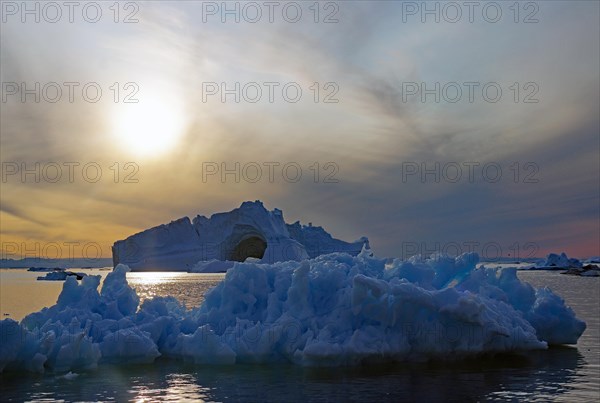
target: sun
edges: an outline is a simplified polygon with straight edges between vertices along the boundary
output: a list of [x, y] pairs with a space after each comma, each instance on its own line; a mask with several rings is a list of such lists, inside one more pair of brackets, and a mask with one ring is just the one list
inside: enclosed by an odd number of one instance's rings
[[184, 129], [184, 118], [181, 106], [175, 101], [155, 96], [140, 99], [138, 103], [119, 104], [114, 115], [114, 126], [113, 133], [119, 144], [128, 151], [139, 156], [157, 156], [166, 153], [175, 147], [179, 141]]

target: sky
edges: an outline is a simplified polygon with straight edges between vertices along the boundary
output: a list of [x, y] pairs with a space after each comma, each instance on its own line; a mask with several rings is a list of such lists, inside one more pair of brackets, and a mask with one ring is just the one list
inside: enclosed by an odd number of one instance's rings
[[319, 224], [335, 236], [348, 241], [368, 236], [376, 255], [406, 257], [416, 253], [476, 251], [486, 258], [501, 256], [529, 257], [564, 251], [578, 257], [600, 256], [600, 27], [600, 2], [590, 1], [476, 2], [472, 9], [459, 2], [346, 1], [330, 2], [118, 2], [77, 2], [73, 9], [59, 3], [3, 1], [0, 46], [2, 94], [0, 117], [2, 177], [0, 197], [1, 258], [36, 257], [111, 257], [111, 243], [140, 231], [185, 216], [205, 215], [231, 210], [247, 200], [262, 200], [268, 209], [282, 208], [286, 221]]

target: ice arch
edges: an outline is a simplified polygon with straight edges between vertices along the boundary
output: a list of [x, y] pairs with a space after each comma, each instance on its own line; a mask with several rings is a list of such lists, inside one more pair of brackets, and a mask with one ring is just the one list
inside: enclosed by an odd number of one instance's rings
[[265, 251], [267, 247], [267, 242], [263, 237], [256, 235], [250, 235], [252, 236], [247, 236], [240, 240], [237, 244], [233, 249], [228, 259], [226, 260], [243, 262], [249, 257], [261, 259], [263, 258]]

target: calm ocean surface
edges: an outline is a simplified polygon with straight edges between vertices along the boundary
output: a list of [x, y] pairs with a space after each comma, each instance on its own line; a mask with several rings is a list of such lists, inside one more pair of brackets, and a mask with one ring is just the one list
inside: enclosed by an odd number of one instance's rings
[[[168, 359], [159, 359], [154, 364], [139, 366], [103, 366], [69, 380], [56, 375], [0, 374], [0, 401], [175, 401], [194, 400], [217, 401], [370, 401], [543, 401], [588, 402], [600, 400], [600, 278], [587, 278], [562, 275], [557, 272], [535, 271], [528, 272], [520, 271], [519, 277], [537, 287], [547, 286], [563, 297], [581, 319], [587, 321], [587, 329], [576, 346], [558, 348], [521, 355], [507, 355], [448, 363], [402, 364], [341, 369], [309, 369], [288, 365], [239, 365], [222, 367], [191, 365]], [[62, 282], [35, 281], [36, 277], [45, 274], [13, 269], [0, 269], [0, 311], [4, 318], [22, 319], [25, 315], [54, 303], [62, 287]], [[158, 295], [174, 295], [189, 307], [198, 306], [202, 301], [204, 293], [223, 278], [222, 274], [157, 273], [128, 273], [128, 279], [142, 299]], [[88, 270], [88, 274], [101, 274], [104, 278], [108, 271]]]

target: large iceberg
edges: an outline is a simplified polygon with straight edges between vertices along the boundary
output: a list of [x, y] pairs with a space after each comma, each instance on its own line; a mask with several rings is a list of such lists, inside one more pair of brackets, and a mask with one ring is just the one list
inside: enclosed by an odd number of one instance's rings
[[[152, 228], [116, 242], [112, 248], [114, 265], [121, 263], [126, 264], [133, 270], [158, 270], [199, 271], [197, 262], [222, 261], [243, 261], [249, 258], [259, 258], [264, 264], [291, 260], [297, 261], [327, 253], [342, 252], [357, 255], [364, 245], [368, 245], [368, 240], [365, 236], [352, 243], [345, 242], [334, 238], [321, 227], [304, 226], [297, 222], [293, 224], [286, 224], [281, 210], [275, 209], [269, 212], [260, 201], [242, 203], [240, 207], [229, 212], [213, 214], [210, 218], [203, 216], [196, 216], [192, 221], [185, 217], [164, 225]], [[204, 271], [209, 266], [200, 264]], [[225, 265], [212, 265], [221, 269]]]
[[475, 268], [479, 258], [474, 252], [454, 258], [436, 254], [428, 258], [413, 257], [407, 261], [378, 259], [366, 247], [358, 256], [338, 252], [299, 262], [293, 261], [266, 264], [251, 262], [235, 262], [223, 281], [206, 294], [204, 303], [198, 309], [188, 310], [172, 297], [154, 297], [139, 305], [139, 298], [126, 281], [127, 266], [120, 264], [106, 278], [99, 293], [100, 276], [86, 276], [80, 284], [72, 277], [67, 278], [56, 305], [26, 316], [20, 323], [10, 319], [1, 320], [0, 370], [57, 371], [66, 372], [92, 368], [103, 362], [149, 363], [162, 355], [196, 363], [215, 364], [286, 362], [306, 366], [353, 365], [376, 362], [455, 358], [486, 353], [545, 349], [550, 344], [574, 344], [587, 327], [562, 300], [548, 289], [535, 289], [517, 278], [515, 269]]

